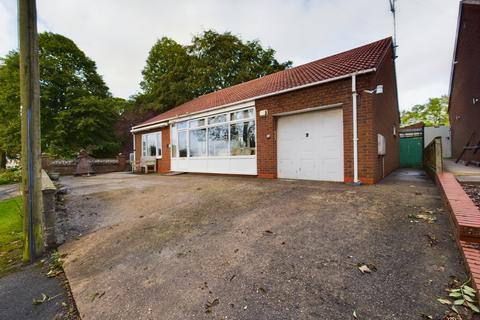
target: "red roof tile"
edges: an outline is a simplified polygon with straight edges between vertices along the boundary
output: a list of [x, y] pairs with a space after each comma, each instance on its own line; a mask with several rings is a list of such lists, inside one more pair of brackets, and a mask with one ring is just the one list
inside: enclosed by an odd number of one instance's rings
[[389, 37], [360, 47], [289, 69], [275, 73], [201, 96], [178, 106], [146, 121], [138, 126], [142, 126], [158, 122], [176, 117], [246, 100], [260, 96], [270, 94], [289, 89], [350, 74], [356, 72], [378, 67], [383, 57], [392, 44], [391, 37]]

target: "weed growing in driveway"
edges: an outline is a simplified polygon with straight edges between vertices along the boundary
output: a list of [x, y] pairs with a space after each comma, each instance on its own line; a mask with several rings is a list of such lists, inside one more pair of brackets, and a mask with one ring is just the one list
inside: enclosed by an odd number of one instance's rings
[[449, 293], [449, 298], [438, 298], [437, 301], [443, 304], [451, 306], [451, 308], [455, 313], [459, 314], [459, 308], [462, 307], [469, 309], [475, 313], [480, 313], [480, 311], [476, 303], [476, 290], [466, 284], [470, 283], [470, 279], [464, 283], [457, 288], [446, 289]]

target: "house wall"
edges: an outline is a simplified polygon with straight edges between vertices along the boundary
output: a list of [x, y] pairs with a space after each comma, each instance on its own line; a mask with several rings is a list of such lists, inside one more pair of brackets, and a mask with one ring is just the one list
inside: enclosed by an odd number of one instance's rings
[[[456, 61], [453, 81], [450, 95], [449, 114], [451, 130], [452, 157], [457, 159], [473, 132], [476, 132], [472, 143], [476, 143], [480, 141], [480, 100], [474, 104], [472, 98], [480, 98], [480, 65], [478, 61], [480, 54], [480, 43], [478, 35], [480, 34], [480, 5], [473, 5], [463, 4], [463, 10], [459, 27], [459, 33], [457, 37]], [[463, 159], [480, 161], [480, 151], [474, 157], [471, 152], [467, 152]]]
[[157, 172], [162, 173], [166, 173], [170, 172], [171, 156], [170, 147], [170, 130], [169, 126], [158, 129], [154, 129], [146, 131], [140, 132], [134, 134], [135, 144], [135, 172], [141, 172], [141, 168], [140, 163], [142, 155], [142, 134], [144, 134], [161, 131], [162, 133], [162, 158], [157, 160]]
[[[393, 56], [393, 52], [390, 50], [383, 60], [373, 79], [372, 88], [374, 88], [378, 85], [383, 85], [383, 94], [376, 94], [360, 93], [363, 95], [369, 95], [373, 102], [373, 111], [375, 128], [373, 133], [375, 137], [375, 152], [371, 156], [371, 160], [374, 164], [374, 180], [377, 181], [386, 176], [399, 167], [400, 161], [400, 144], [399, 131], [400, 121], [398, 105], [395, 71]], [[377, 134], [384, 135], [386, 142], [386, 154], [383, 156], [379, 156], [377, 147], [378, 139]]]
[[[276, 129], [276, 119], [275, 114], [333, 104], [342, 103], [344, 132], [344, 176], [346, 182], [353, 181], [353, 142], [352, 119], [352, 103], [351, 78], [320, 85], [262, 99], [256, 100], [257, 122], [257, 164], [258, 176], [264, 178], [277, 178], [277, 152]], [[359, 180], [365, 183], [372, 183], [376, 182], [375, 165], [376, 158], [372, 156], [377, 150], [377, 141], [373, 131], [374, 124], [372, 97], [360, 95], [358, 101], [357, 116], [358, 120]], [[361, 92], [367, 89], [371, 89], [372, 74], [357, 75], [357, 91]], [[259, 116], [260, 110], [268, 110], [268, 114], [265, 118]]]

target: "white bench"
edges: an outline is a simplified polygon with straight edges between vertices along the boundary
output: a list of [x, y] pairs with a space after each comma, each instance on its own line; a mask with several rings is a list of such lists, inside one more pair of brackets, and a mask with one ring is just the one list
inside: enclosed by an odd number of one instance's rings
[[[141, 162], [141, 167], [146, 174], [147, 172], [147, 174], [151, 172], [156, 173], [156, 159], [142, 159]], [[150, 168], [152, 168], [152, 171], [150, 171]]]

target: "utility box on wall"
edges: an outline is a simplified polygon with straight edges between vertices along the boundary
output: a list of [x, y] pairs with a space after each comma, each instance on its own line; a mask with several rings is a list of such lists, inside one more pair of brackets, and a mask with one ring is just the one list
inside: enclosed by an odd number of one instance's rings
[[378, 139], [378, 155], [382, 155], [382, 156], [386, 154], [386, 140], [384, 136], [380, 134], [377, 135]]

